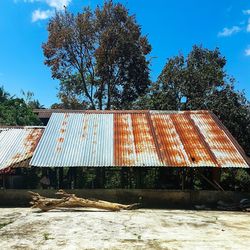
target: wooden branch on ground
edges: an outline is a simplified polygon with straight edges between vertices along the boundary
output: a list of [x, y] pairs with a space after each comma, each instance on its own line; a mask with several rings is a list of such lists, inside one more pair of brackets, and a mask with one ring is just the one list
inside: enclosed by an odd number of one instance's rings
[[55, 193], [62, 196], [62, 198], [58, 199], [44, 197], [36, 193], [29, 191], [29, 193], [31, 196], [32, 200], [30, 203], [32, 206], [32, 208], [39, 208], [43, 211], [45, 212], [53, 209], [62, 208], [71, 208], [88, 207], [101, 209], [113, 211], [128, 210], [136, 209], [137, 208], [139, 204], [137, 203], [129, 205], [124, 205], [122, 204], [109, 202], [101, 200], [95, 200], [80, 198], [72, 194], [67, 193], [63, 190], [59, 190], [59, 191]]

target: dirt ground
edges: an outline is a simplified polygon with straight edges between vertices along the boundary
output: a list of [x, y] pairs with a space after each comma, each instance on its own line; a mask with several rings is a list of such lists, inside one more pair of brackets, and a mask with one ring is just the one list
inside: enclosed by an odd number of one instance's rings
[[238, 212], [198, 211], [176, 210], [151, 210], [141, 209], [133, 211], [109, 212], [90, 209], [83, 209], [74, 211], [66, 210], [58, 210], [42, 213], [37, 210], [32, 210], [28, 208], [0, 208], [0, 248], [5, 250], [8, 249], [73, 249], [123, 249], [127, 250], [134, 249], [211, 249], [249, 249], [250, 243], [250, 214]]

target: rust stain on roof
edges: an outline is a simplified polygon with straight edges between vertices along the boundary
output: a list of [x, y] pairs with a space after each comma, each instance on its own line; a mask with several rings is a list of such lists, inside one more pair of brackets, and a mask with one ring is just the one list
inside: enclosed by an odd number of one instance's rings
[[168, 115], [158, 114], [156, 116], [152, 115], [152, 120], [153, 118], [155, 128], [157, 132], [157, 138], [160, 143], [160, 147], [161, 151], [164, 161], [164, 165], [167, 166], [184, 166], [188, 165], [191, 166], [192, 164], [190, 160], [190, 157], [188, 156], [189, 152], [187, 152], [182, 141], [181, 136], [178, 132], [178, 127], [177, 129], [176, 125], [172, 119], [172, 114]]
[[[90, 111], [70, 111], [59, 113], [54, 113], [51, 118], [45, 132], [43, 143], [39, 143], [38, 147], [31, 163], [35, 166], [130, 166], [134, 166], [205, 167], [249, 167], [248, 160], [240, 146], [215, 115], [208, 111], [145, 111], [141, 110], [127, 111]], [[55, 154], [49, 153], [47, 159], [46, 157], [48, 150]], [[62, 156], [67, 152], [67, 157]]]
[[45, 128], [38, 128], [24, 127], [22, 128], [10, 128], [0, 133], [0, 170], [11, 167], [28, 167], [27, 161], [31, 158], [40, 139]]
[[216, 165], [216, 161], [214, 161], [209, 149], [202, 139], [201, 134], [192, 121], [189, 114], [172, 114], [171, 117], [175, 127], [178, 134], [189, 159], [190, 164], [193, 166], [214, 166]]
[[30, 148], [28, 152], [28, 154], [33, 154], [34, 151], [42, 135], [43, 131], [43, 128], [42, 130], [34, 129], [33, 129], [25, 140], [25, 143], [29, 143], [27, 144], [31, 147]]
[[157, 145], [155, 142], [153, 133], [149, 123], [148, 116], [147, 114], [135, 114], [131, 115], [134, 142], [136, 158], [136, 165], [143, 166], [148, 166], [153, 165], [157, 163], [158, 165], [159, 161], [159, 155], [157, 152]]
[[114, 114], [114, 152], [115, 166], [126, 166], [135, 165], [136, 161], [135, 160], [135, 154], [134, 139], [132, 127], [131, 118], [129, 114]]
[[198, 127], [203, 131], [204, 137], [206, 141], [210, 146], [210, 150], [212, 151], [215, 156], [217, 161], [220, 166], [238, 166], [246, 164], [244, 157], [242, 157], [235, 144], [227, 135], [227, 133], [222, 129], [221, 128], [211, 115], [212, 114], [204, 115], [206, 114], [201, 114], [199, 118], [194, 118]]
[[64, 140], [64, 138], [60, 137], [59, 139], [58, 137], [58, 142], [62, 143]]

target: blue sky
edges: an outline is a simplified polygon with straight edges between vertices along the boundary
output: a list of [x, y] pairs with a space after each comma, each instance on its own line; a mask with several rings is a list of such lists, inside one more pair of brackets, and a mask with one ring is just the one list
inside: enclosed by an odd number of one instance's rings
[[[212, 0], [208, 1], [194, 0], [181, 0], [177, 1], [171, 0], [126, 0], [121, 2], [127, 6], [131, 14], [135, 14], [138, 22], [142, 27], [143, 33], [148, 35], [149, 40], [153, 48], [151, 55], [153, 59], [151, 67], [151, 77], [154, 81], [161, 71], [166, 62], [167, 58], [176, 55], [180, 52], [187, 54], [194, 44], [201, 44], [205, 47], [212, 49], [219, 47], [222, 53], [226, 57], [228, 62], [226, 68], [229, 74], [235, 77], [237, 81], [236, 87], [240, 90], [244, 89], [250, 101], [250, 0]], [[46, 41], [47, 37], [46, 24], [56, 8], [59, 12], [65, 4], [71, 12], [80, 12], [83, 6], [89, 5], [92, 9], [98, 4], [103, 4], [102, 0], [0, 0], [0, 85], [4, 85], [5, 89], [12, 94], [20, 95], [21, 90], [34, 92], [36, 98], [47, 107], [58, 101], [57, 96], [58, 81], [51, 78], [50, 70], [43, 63], [44, 59], [41, 47], [42, 43]]]

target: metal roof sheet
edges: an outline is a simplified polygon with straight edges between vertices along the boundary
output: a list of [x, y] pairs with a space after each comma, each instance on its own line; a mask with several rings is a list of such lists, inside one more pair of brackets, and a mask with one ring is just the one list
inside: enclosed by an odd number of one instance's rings
[[27, 127], [19, 128], [10, 128], [4, 127], [6, 128], [0, 128], [0, 171], [9, 167], [18, 166], [24, 166], [24, 165], [28, 166], [26, 160], [28, 160], [32, 157], [35, 147], [36, 147], [44, 129], [40, 127], [41, 128], [34, 128], [36, 127], [31, 128]]
[[86, 111], [83, 113], [53, 113], [42, 137], [35, 151], [30, 164], [34, 166], [49, 167], [97, 166], [161, 166], [184, 167], [249, 167], [248, 159], [238, 144], [227, 130], [210, 111], [205, 111], [90, 111]]
[[76, 110], [60, 109], [33, 109], [33, 111], [38, 117], [38, 118], [42, 119], [46, 118], [47, 119], [51, 117], [52, 113], [69, 113], [67, 112], [74, 113], [84, 113], [87, 111], [85, 110]]

